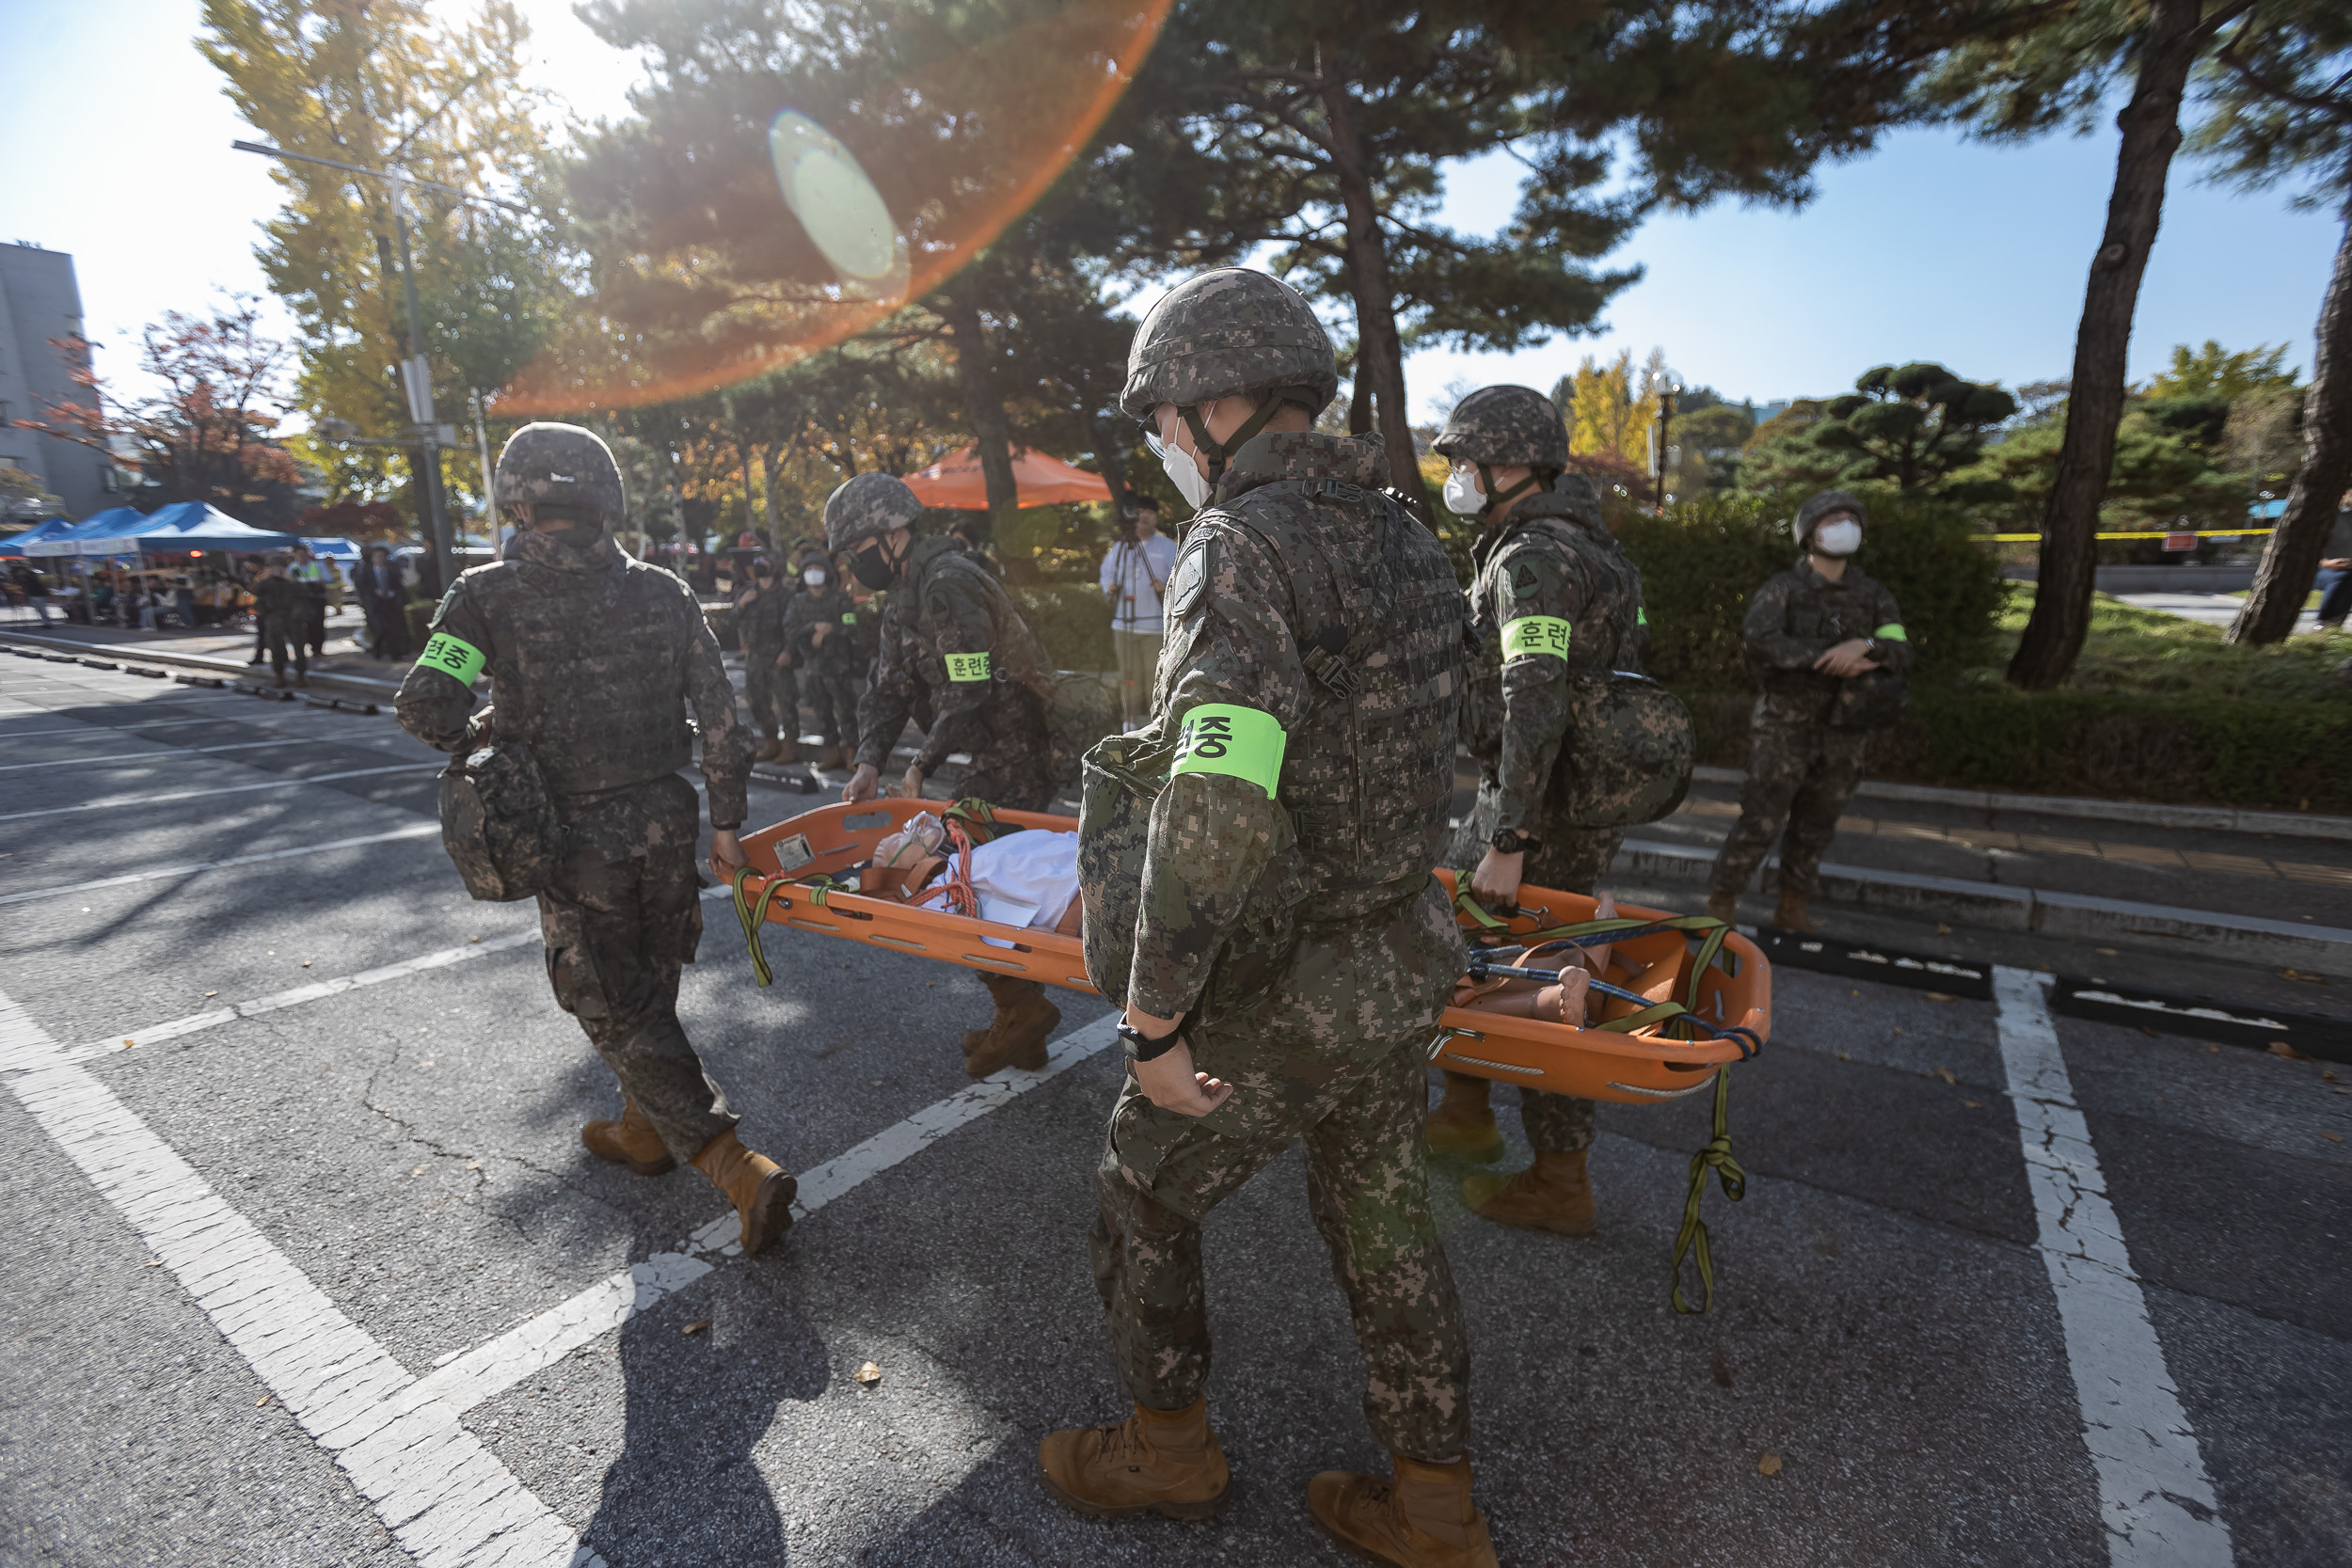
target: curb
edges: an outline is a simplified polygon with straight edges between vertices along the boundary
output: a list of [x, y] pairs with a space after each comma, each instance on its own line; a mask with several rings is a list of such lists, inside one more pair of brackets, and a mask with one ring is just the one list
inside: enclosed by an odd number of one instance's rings
[[[1993, 811], [2027, 811], [2052, 816], [2128, 822], [2146, 826], [2198, 829], [2352, 841], [2352, 817], [2215, 807], [2015, 794], [1866, 781], [1858, 787], [1857, 796]], [[1694, 781], [1742, 785], [1747, 775], [1740, 769], [1700, 765], [1692, 769]]]
[[[2352, 978], [2352, 929], [1895, 872], [1824, 863], [1818, 872], [1818, 895], [1825, 901], [1991, 929], [2079, 940], [2098, 940], [2160, 953], [2303, 969]], [[1678, 882], [1708, 882], [1716, 857], [1713, 849], [1627, 839], [1622, 845], [1612, 872]], [[1767, 869], [1777, 868], [1777, 856], [1766, 862]]]
[[[220, 677], [241, 680], [252, 678], [253, 667], [235, 660], [195, 654], [156, 651], [144, 644], [94, 644], [70, 639], [40, 637], [12, 630], [0, 631], [0, 641], [14, 641], [69, 652], [84, 657], [180, 667]], [[309, 689], [316, 689], [321, 682], [338, 683], [380, 701], [397, 694], [401, 683], [368, 676], [313, 670]]]

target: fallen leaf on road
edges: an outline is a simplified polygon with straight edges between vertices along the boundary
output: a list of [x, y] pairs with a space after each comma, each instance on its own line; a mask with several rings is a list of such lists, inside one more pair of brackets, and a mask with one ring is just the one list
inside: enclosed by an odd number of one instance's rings
[[1834, 1053], [1836, 1059], [1843, 1061], [1851, 1061], [1851, 1057], [1848, 1053], [1838, 1052]]
[[1766, 1453], [1759, 1460], [1757, 1469], [1759, 1474], [1769, 1477], [1779, 1474], [1783, 1466], [1783, 1460], [1775, 1454]]
[[691, 1336], [699, 1334], [712, 1326], [712, 1319], [704, 1319], [686, 1323], [681, 1329], [682, 1335]]
[[1970, 1100], [1963, 1101], [1964, 1108], [1974, 1109], [1981, 1108], [1981, 1102]]
[[1956, 1075], [1947, 1068], [1939, 1066], [1935, 1070], [1947, 1085], [1956, 1085]]
[[1951, 935], [1952, 927], [1946, 924], [1939, 923], [1937, 927], [1937, 934], [1942, 935]]
[[135, 1039], [127, 1037], [122, 1041], [124, 1048], [133, 1048], [136, 1045]]
[[479, 935], [469, 938], [470, 943], [477, 944], [481, 942], [482, 939]]
[[164, 1259], [151, 1259], [145, 1266], [150, 1268], [163, 1266]]
[[255, 1402], [255, 1407], [259, 1408], [269, 1403], [271, 1396], [265, 1394]]
[[478, 1171], [482, 1168], [480, 1160], [469, 1161], [465, 1168], [469, 1171]]
[[855, 1381], [862, 1385], [869, 1387], [879, 1383], [882, 1377], [882, 1370], [876, 1362], [868, 1361], [862, 1364], [852, 1375]]
[[2144, 1037], [2152, 1038], [2159, 1037], [2157, 1031], [2148, 1025], [2142, 1024], [2137, 1026], [2139, 1031]]
[[215, 998], [219, 993], [215, 990], [208, 990], [202, 994], [207, 998]]
[[421, 1176], [425, 1173], [427, 1166], [421, 1164], [413, 1168], [410, 1174], [411, 1178]]
[[2221, 1051], [2221, 1047], [2217, 1044], [2209, 1044], [2207, 1048], [2209, 1053], [2217, 1053]]
[[2331, 1069], [2324, 1069], [2321, 1076], [2324, 1082], [2334, 1084], [2340, 1082]]
[[2095, 949], [2095, 952], [2102, 956], [2119, 956], [2118, 950], [2111, 948], [2100, 947]]
[[2325, 976], [2302, 973], [2291, 967], [2280, 972], [2279, 977], [2283, 979], [2324, 986], [2328, 983]]
[[2322, 1132], [2322, 1136], [2331, 1142], [2341, 1143], [2344, 1141], [2340, 1135], [2327, 1132]]
[[2290, 1042], [2280, 1040], [2270, 1042], [2267, 1049], [2269, 1053], [2290, 1059], [2306, 1060], [2310, 1059], [2296, 1050]]
[[306, 968], [311, 967], [311, 962], [309, 960], [303, 960], [299, 967]]
[[1957, 999], [1954, 995], [1938, 991], [1931, 990], [1924, 993], [1930, 1001], [1943, 1002], [1949, 1002]]

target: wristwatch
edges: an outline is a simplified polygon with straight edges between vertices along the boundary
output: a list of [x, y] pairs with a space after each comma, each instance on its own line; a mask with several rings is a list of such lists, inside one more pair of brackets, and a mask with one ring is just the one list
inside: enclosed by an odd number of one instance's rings
[[1148, 1037], [1122, 1018], [1116, 1027], [1116, 1033], [1129, 1059], [1137, 1062], [1151, 1061], [1163, 1054], [1179, 1043], [1182, 1029], [1173, 1029], [1156, 1040]]
[[1492, 835], [1489, 841], [1490, 845], [1496, 851], [1505, 854], [1518, 854], [1535, 846], [1537, 840], [1518, 830], [1506, 828], [1499, 831]]

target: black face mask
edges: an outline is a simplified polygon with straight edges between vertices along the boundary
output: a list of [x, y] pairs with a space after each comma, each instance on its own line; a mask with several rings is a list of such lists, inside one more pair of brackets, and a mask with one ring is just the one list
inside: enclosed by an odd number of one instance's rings
[[885, 544], [854, 553], [850, 559], [852, 572], [860, 582], [870, 590], [878, 592], [887, 590], [898, 575], [898, 563], [884, 558], [887, 547]]
[[559, 544], [576, 551], [585, 552], [595, 548], [604, 536], [604, 531], [601, 522], [573, 521], [548, 531]]

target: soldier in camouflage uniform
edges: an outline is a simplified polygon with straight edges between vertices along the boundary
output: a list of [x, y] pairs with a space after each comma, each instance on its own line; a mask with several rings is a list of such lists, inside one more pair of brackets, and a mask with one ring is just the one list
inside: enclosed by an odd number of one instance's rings
[[273, 666], [276, 687], [286, 687], [287, 648], [291, 642], [297, 683], [307, 687], [308, 652], [303, 640], [304, 618], [307, 612], [301, 584], [287, 576], [284, 559], [273, 556], [251, 588], [261, 641], [267, 648]]
[[1740, 818], [1724, 845], [1713, 869], [1708, 912], [1726, 922], [1776, 837], [1782, 838], [1776, 926], [1798, 932], [1814, 930], [1806, 910], [1820, 858], [1863, 776], [1869, 730], [1831, 723], [1845, 680], [1880, 669], [1907, 677], [1914, 657], [1896, 601], [1886, 587], [1851, 566], [1867, 513], [1857, 497], [1828, 489], [1804, 501], [1793, 527], [1804, 559], [1766, 581], [1751, 603], [1743, 625], [1746, 661], [1759, 687]]
[[816, 767], [828, 769], [846, 766], [848, 742], [856, 736], [856, 697], [854, 689], [856, 607], [835, 578], [832, 563], [821, 548], [813, 547], [798, 557], [798, 580], [789, 594], [783, 615], [783, 645], [788, 670], [811, 703], [825, 749]]
[[1295, 1141], [1305, 1140], [1311, 1210], [1349, 1302], [1367, 1371], [1364, 1415], [1393, 1456], [1394, 1484], [1333, 1470], [1313, 1478], [1306, 1502], [1320, 1528], [1373, 1560], [1400, 1565], [1492, 1565], [1496, 1558], [1469, 1487], [1467, 1336], [1426, 1194], [1424, 1049], [1466, 958], [1458, 926], [1433, 868], [1444, 847], [1464, 649], [1458, 587], [1435, 538], [1380, 492], [1390, 475], [1379, 437], [1313, 435], [1311, 423], [1337, 388], [1332, 348], [1304, 299], [1263, 273], [1222, 268], [1184, 282], [1152, 310], [1132, 347], [1122, 406], [1150, 422], [1165, 466], [1200, 512], [1170, 577], [1167, 635], [1146, 734], [1171, 749], [1170, 774], [1152, 808], [1123, 1024], [1130, 1071], [1112, 1115], [1100, 1171], [1092, 1258], [1133, 1418], [1118, 1425], [1053, 1433], [1040, 1446], [1046, 1483], [1072, 1507], [1098, 1515], [1205, 1516], [1222, 1503], [1230, 1477], [1204, 1402], [1210, 1357], [1200, 1252], [1205, 1215]]
[[[875, 797], [881, 770], [911, 718], [919, 721], [927, 739], [901, 781], [900, 793], [919, 800], [925, 781], [959, 751], [972, 757], [951, 792], [1013, 810], [1043, 810], [1052, 803], [1054, 765], [1043, 693], [1052, 676], [1051, 665], [1001, 583], [954, 538], [913, 534], [922, 502], [894, 475], [857, 474], [834, 492], [824, 508], [829, 549], [850, 555], [852, 570], [866, 588], [888, 592], [882, 643], [867, 690], [859, 703], [857, 767], [842, 796], [852, 803]], [[1019, 977], [977, 972], [994, 1005], [992, 1022], [963, 1037], [966, 1073], [981, 1078], [1009, 1065], [1033, 1070], [1044, 1066], [1046, 1038], [1061, 1017], [1040, 985]]]
[[[1640, 575], [1607, 531], [1590, 481], [1566, 471], [1569, 452], [1565, 424], [1551, 401], [1526, 387], [1500, 386], [1475, 391], [1457, 405], [1433, 448], [1454, 465], [1444, 494], [1450, 511], [1479, 515], [1483, 531], [1472, 551], [1471, 610], [1486, 651], [1465, 704], [1466, 744], [1482, 769], [1475, 808], [1456, 836], [1451, 859], [1480, 902], [1515, 908], [1521, 882], [1590, 895], [1616, 853], [1622, 830], [1571, 828], [1547, 808], [1570, 773], [1560, 752], [1570, 738], [1571, 680], [1581, 673], [1639, 669]], [[1509, 1178], [1472, 1175], [1461, 1188], [1467, 1204], [1497, 1222], [1578, 1237], [1597, 1227], [1586, 1163], [1597, 1128], [1591, 1101], [1521, 1088], [1522, 1122], [1535, 1157], [1528, 1169]], [[1437, 1151], [1492, 1161], [1503, 1148], [1489, 1104], [1490, 1080], [1446, 1071], [1444, 1100], [1430, 1115], [1428, 1139]]]
[[787, 762], [796, 761], [800, 721], [797, 674], [787, 652], [786, 622], [796, 585], [781, 577], [764, 557], [755, 562], [754, 586], [738, 603], [737, 633], [745, 655], [746, 698], [762, 738], [755, 760]]
[[[518, 524], [503, 561], [466, 571], [438, 605], [428, 645], [396, 699], [405, 730], [442, 752], [505, 744], [525, 746], [545, 780], [564, 832], [565, 857], [538, 900], [550, 985], [621, 1083], [623, 1117], [586, 1124], [581, 1140], [595, 1156], [653, 1177], [689, 1162], [735, 1203], [749, 1255], [790, 1225], [795, 1179], [737, 1141], [737, 1117], [700, 1062], [675, 1014], [682, 964], [692, 961], [701, 933], [695, 793], [677, 773], [693, 754], [686, 705], [697, 715], [713, 832], [710, 864], [723, 878], [744, 862], [737, 832], [745, 815], [751, 742], [738, 720], [719, 645], [690, 590], [675, 576], [625, 556], [607, 530], [624, 513], [620, 478], [609, 451], [593, 433], [574, 425], [531, 423], [510, 437], [494, 473], [495, 503]], [[471, 682], [487, 673], [494, 705], [475, 711]]]

